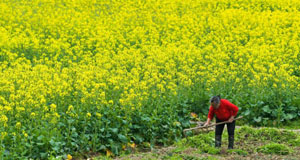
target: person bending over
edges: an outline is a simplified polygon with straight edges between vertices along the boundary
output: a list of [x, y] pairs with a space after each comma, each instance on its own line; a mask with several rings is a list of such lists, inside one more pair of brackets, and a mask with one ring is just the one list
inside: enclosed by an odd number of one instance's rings
[[[228, 149], [233, 149], [234, 143], [235, 122], [234, 118], [237, 114], [239, 109], [236, 105], [232, 104], [229, 100], [225, 99], [221, 99], [221, 97], [219, 96], [213, 96], [210, 100], [210, 106], [207, 120], [205, 124], [203, 125], [205, 126], [209, 125], [211, 120], [213, 119], [214, 115], [216, 115], [216, 123], [227, 121], [229, 122], [227, 124], [226, 122], [228, 134]], [[221, 145], [222, 135], [225, 124], [221, 124], [216, 126], [215, 131], [215, 147], [219, 148]]]

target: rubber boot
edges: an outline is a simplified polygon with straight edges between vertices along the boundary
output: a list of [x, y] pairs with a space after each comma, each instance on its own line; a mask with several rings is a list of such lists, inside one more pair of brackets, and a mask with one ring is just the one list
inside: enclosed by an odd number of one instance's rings
[[216, 148], [220, 148], [221, 147], [221, 143], [222, 135], [215, 135], [215, 146]]
[[229, 135], [228, 138], [228, 143], [229, 141], [228, 145], [228, 149], [233, 149], [234, 143], [234, 135]]

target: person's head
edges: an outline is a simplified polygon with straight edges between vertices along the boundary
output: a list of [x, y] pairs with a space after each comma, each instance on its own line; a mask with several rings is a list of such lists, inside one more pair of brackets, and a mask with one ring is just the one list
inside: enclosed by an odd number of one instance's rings
[[218, 96], [214, 96], [210, 99], [211, 107], [212, 105], [215, 109], [219, 108], [220, 104], [221, 97], [219, 95]]

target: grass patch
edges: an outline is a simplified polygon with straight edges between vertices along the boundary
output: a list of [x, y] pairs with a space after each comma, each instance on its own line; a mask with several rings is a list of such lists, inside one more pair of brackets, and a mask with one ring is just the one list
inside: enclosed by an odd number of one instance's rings
[[233, 154], [231, 153], [236, 153], [236, 154], [245, 156], [249, 154], [248, 152], [241, 149], [230, 149], [232, 150], [227, 150], [227, 152]]
[[296, 146], [300, 147], [300, 136], [296, 139], [289, 140], [289, 144], [293, 145], [291, 146]]
[[248, 126], [244, 126], [242, 127], [236, 131], [237, 138], [239, 139], [252, 141], [253, 140], [257, 140], [258, 137], [261, 141], [270, 141], [279, 143], [280, 142], [288, 142], [288, 141], [293, 139], [297, 139], [298, 135], [295, 132], [286, 130], [281, 130], [274, 128], [265, 128], [255, 129]]
[[205, 133], [197, 135], [192, 137], [188, 137], [181, 140], [181, 141], [176, 144], [177, 148], [173, 151], [179, 151], [183, 149], [184, 147], [188, 147], [197, 148], [200, 153], [218, 154], [220, 153], [220, 149], [218, 149], [214, 148], [214, 141], [215, 141], [214, 137], [214, 133], [212, 132], [208, 133]]
[[178, 153], [183, 151], [187, 149], [187, 148], [183, 146], [178, 146], [180, 147], [177, 147], [171, 151], [174, 153]]
[[257, 147], [257, 152], [268, 154], [274, 154], [283, 155], [287, 155], [293, 152], [292, 149], [287, 146], [283, 144], [273, 143], [269, 143], [271, 144], [267, 144], [262, 146], [258, 148]]
[[300, 118], [296, 119], [298, 120], [288, 121], [287, 120], [286, 124], [282, 125], [281, 128], [290, 129], [300, 129], [300, 124], [299, 126], [300, 122]]
[[220, 154], [221, 150], [218, 148], [212, 147], [208, 147], [208, 149], [202, 150], [209, 154], [214, 154], [212, 155]]

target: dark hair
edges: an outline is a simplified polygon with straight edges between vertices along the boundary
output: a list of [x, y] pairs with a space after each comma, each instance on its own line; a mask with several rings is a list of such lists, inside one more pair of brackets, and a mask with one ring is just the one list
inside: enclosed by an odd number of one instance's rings
[[213, 96], [210, 100], [211, 103], [215, 103], [219, 104], [221, 99], [220, 95], [216, 95], [218, 96]]

